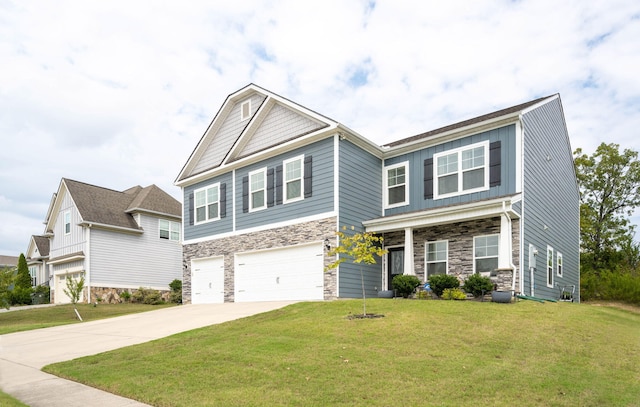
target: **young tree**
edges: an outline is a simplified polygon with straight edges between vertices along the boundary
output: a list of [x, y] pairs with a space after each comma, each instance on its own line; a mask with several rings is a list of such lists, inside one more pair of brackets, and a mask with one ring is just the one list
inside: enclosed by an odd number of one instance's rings
[[15, 278], [14, 273], [14, 269], [8, 267], [0, 268], [0, 307], [4, 308], [9, 309], [11, 302], [11, 292], [9, 289], [14, 282]]
[[[339, 239], [339, 245], [328, 252], [329, 256], [337, 256], [339, 257], [326, 268], [331, 269], [335, 269], [343, 262], [350, 260], [354, 263], [376, 264], [376, 256], [380, 257], [388, 251], [380, 247], [384, 237], [368, 232], [348, 234], [346, 226], [343, 226], [343, 231], [336, 233]], [[366, 316], [366, 299], [363, 270], [361, 266], [360, 268], [363, 302], [363, 316]], [[351, 231], [356, 229], [351, 225]]]
[[33, 291], [32, 282], [25, 256], [21, 252], [18, 262], [17, 274], [15, 277], [14, 285], [11, 296], [11, 302], [14, 304], [31, 304], [31, 295]]
[[631, 225], [629, 219], [635, 208], [640, 205], [640, 165], [637, 152], [627, 149], [620, 153], [618, 144], [612, 143], [608, 144], [602, 143], [590, 157], [578, 149], [574, 153], [574, 160], [577, 178], [579, 183], [581, 200], [580, 211], [581, 245], [587, 256], [583, 256], [589, 263], [590, 268], [597, 269], [609, 266], [609, 258], [633, 239], [635, 227]]
[[71, 299], [72, 304], [77, 304], [84, 288], [84, 283], [85, 281], [84, 276], [79, 276], [81, 277], [77, 280], [71, 277], [67, 277], [66, 282], [66, 289], [63, 289], [64, 293]]

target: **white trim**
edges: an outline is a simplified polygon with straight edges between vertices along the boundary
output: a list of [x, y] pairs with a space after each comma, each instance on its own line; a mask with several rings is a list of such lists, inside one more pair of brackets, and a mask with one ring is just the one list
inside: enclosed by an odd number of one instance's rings
[[429, 245], [432, 244], [445, 243], [445, 261], [444, 259], [445, 267], [445, 274], [449, 275], [449, 263], [448, 259], [449, 257], [449, 253], [448, 240], [444, 239], [446, 240], [425, 241], [424, 246], [424, 281], [426, 282], [428, 279], [428, 264], [442, 263], [442, 261], [429, 261], [428, 259], [429, 249]]
[[562, 278], [563, 276], [564, 266], [563, 261], [563, 257], [562, 253], [558, 252], [556, 254], [556, 276]]
[[[176, 222], [168, 219], [158, 218], [158, 238], [164, 240], [180, 242], [180, 236], [179, 234], [178, 239], [174, 239], [172, 238], [172, 234], [175, 230], [171, 227], [174, 226], [180, 226], [180, 222]], [[164, 230], [166, 230], [168, 234], [167, 238], [162, 237], [160, 233]], [[167, 222], [168, 226], [168, 228], [164, 229], [160, 226], [162, 222]]]
[[[249, 119], [251, 116], [251, 99], [249, 99], [241, 103], [240, 108], [240, 120], [243, 121]], [[245, 106], [247, 106], [247, 112], [245, 115]]]
[[[473, 236], [473, 272], [474, 274], [478, 273], [476, 269], [476, 260], [481, 259], [488, 259], [495, 258], [498, 262], [498, 266], [499, 268], [500, 252], [500, 234], [488, 234], [484, 235]], [[498, 240], [497, 248], [498, 246], [498, 251], [497, 255], [493, 256], [484, 256], [476, 257], [476, 239], [481, 238], [487, 238], [489, 237], [496, 237]]]
[[[385, 165], [383, 169], [383, 199], [384, 209], [388, 209], [403, 206], [409, 205], [409, 191], [410, 187], [409, 172], [409, 161], [405, 161], [403, 162], [390, 165]], [[389, 204], [389, 190], [390, 188], [388, 184], [388, 171], [395, 169], [400, 168], [403, 167], [405, 171], [405, 179], [404, 183], [405, 193], [404, 201], [392, 204]]]
[[[304, 154], [283, 161], [283, 168], [282, 172], [283, 182], [283, 204], [286, 204], [298, 201], [304, 200], [304, 175], [305, 177], [304, 168]], [[299, 179], [300, 183], [300, 196], [291, 199], [287, 199], [287, 181], [287, 164], [291, 163], [299, 160], [300, 164], [300, 175]], [[293, 178], [292, 181], [296, 181]]]
[[[63, 231], [65, 236], [71, 234], [71, 218], [72, 218], [71, 214], [71, 210], [65, 210], [63, 213]], [[67, 232], [67, 225], [69, 225], [69, 229]], [[67, 222], [67, 215], [69, 219], [68, 220]]]
[[[440, 152], [433, 155], [433, 182], [434, 200], [463, 195], [489, 190], [489, 144], [489, 140], [484, 141]], [[467, 170], [462, 170], [462, 152], [475, 149], [483, 146], [484, 151], [483, 156], [484, 158], [482, 167], [474, 167], [473, 170], [483, 168], [484, 172], [484, 184], [483, 186], [467, 190], [463, 190], [463, 175]], [[457, 191], [441, 194], [439, 190], [438, 159], [453, 154], [457, 154], [457, 168], [456, 172], [458, 179]], [[453, 175], [453, 172], [447, 175]]]
[[232, 231], [234, 231], [235, 233], [236, 227], [236, 204], [237, 206], [235, 193], [236, 183], [236, 169], [232, 170], [232, 185], [231, 189], [232, 205]]
[[522, 192], [523, 184], [524, 164], [524, 147], [523, 136], [524, 134], [522, 121], [520, 120], [515, 123], [515, 192]]
[[[555, 273], [554, 268], [553, 254], [554, 250], [551, 246], [547, 245], [546, 259], [545, 266], [545, 283], [548, 288], [554, 288], [554, 277]], [[551, 283], [549, 283], [549, 277], [551, 277]], [[551, 253], [551, 258], [548, 257]]]
[[[248, 211], [253, 212], [266, 209], [267, 207], [267, 169], [268, 168], [264, 167], [257, 170], [252, 171], [248, 173], [248, 192], [249, 206]], [[263, 179], [263, 187], [254, 191], [252, 188], [252, 176], [257, 174], [261, 174]], [[253, 200], [252, 194], [255, 192], [259, 192], [261, 190], [264, 192], [263, 197], [264, 201], [262, 206], [256, 207], [253, 206]]]
[[216, 240], [229, 237], [240, 236], [245, 234], [263, 231], [283, 227], [291, 226], [303, 223], [325, 219], [333, 217], [337, 217], [337, 212], [332, 211], [293, 220], [274, 223], [246, 229], [209, 236], [195, 239], [185, 240], [182, 245], [192, 244]]
[[[210, 222], [220, 220], [221, 205], [220, 188], [220, 181], [197, 189], [193, 191], [193, 206], [194, 226], [199, 225]], [[208, 190], [216, 187], [217, 191], [217, 201], [218, 207], [217, 216], [214, 218], [209, 218], [208, 206], [216, 202], [208, 202]], [[205, 202], [204, 206], [205, 210], [205, 220], [198, 221], [197, 210], [198, 206], [197, 203], [197, 199], [196, 195], [200, 192], [204, 192], [205, 196]]]

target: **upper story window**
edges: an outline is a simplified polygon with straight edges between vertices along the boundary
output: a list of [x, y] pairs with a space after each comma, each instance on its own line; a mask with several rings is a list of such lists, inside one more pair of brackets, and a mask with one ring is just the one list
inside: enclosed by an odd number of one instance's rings
[[66, 234], [70, 234], [71, 230], [71, 211], [69, 210], [64, 212], [64, 233]]
[[250, 117], [251, 109], [251, 100], [247, 100], [241, 104], [240, 114], [241, 118], [239, 119], [244, 120]]
[[159, 237], [162, 239], [166, 239], [176, 241], [180, 241], [180, 223], [167, 220], [163, 219], [159, 219]]
[[384, 171], [385, 193], [385, 207], [388, 208], [405, 205], [409, 204], [408, 169], [408, 162], [405, 162], [385, 167]]
[[266, 168], [258, 170], [249, 173], [249, 202], [250, 200], [249, 210], [252, 211], [266, 208]]
[[219, 219], [220, 215], [220, 184], [214, 184], [214, 185], [199, 189], [194, 192], [195, 198], [195, 223], [199, 223]]
[[447, 274], [448, 250], [448, 241], [444, 240], [444, 241], [427, 242], [425, 246], [426, 254], [425, 256], [426, 260], [426, 266], [427, 274], [425, 279], [427, 280], [430, 276], [438, 274]]
[[553, 271], [553, 253], [554, 249], [548, 245], [547, 250], [547, 287], [553, 287], [554, 280]]
[[474, 237], [474, 263], [475, 273], [478, 273], [484, 276], [489, 276], [491, 272], [498, 268], [499, 242], [499, 235], [488, 235], [484, 236], [480, 236]]
[[557, 255], [557, 275], [558, 277], [562, 277], [563, 275], [563, 258], [562, 254], [558, 252]]
[[284, 203], [292, 202], [298, 200], [303, 199], [303, 155], [289, 160], [285, 160], [283, 163], [284, 169]]
[[434, 197], [435, 199], [481, 191], [489, 188], [489, 172], [488, 168], [489, 154], [489, 143], [487, 141], [456, 149], [434, 154], [435, 174], [435, 186]]

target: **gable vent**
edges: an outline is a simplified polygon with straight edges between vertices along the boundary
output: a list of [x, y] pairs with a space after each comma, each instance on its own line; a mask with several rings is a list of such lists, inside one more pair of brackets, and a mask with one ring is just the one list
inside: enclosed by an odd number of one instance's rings
[[245, 120], [245, 119], [249, 118], [251, 110], [251, 100], [250, 100], [243, 102], [241, 105], [241, 120]]

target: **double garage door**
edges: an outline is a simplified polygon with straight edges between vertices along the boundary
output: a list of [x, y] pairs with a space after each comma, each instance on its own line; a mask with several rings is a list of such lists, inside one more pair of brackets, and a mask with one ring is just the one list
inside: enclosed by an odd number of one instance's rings
[[[314, 243], [267, 250], [239, 253], [235, 254], [234, 262], [235, 278], [234, 298], [236, 302], [270, 301], [287, 300], [323, 300], [324, 294], [323, 247], [321, 243]], [[224, 302], [224, 272], [223, 257], [197, 260], [192, 261], [192, 300], [193, 304], [202, 303], [219, 303]]]

